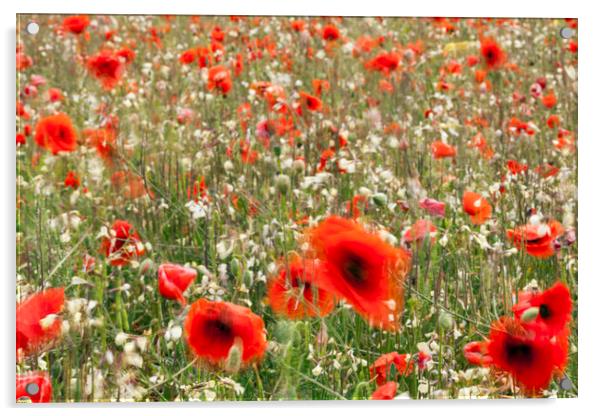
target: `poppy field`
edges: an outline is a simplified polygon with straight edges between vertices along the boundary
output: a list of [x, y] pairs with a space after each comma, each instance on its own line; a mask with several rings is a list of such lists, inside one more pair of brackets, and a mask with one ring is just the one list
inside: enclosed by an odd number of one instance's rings
[[[558, 398], [577, 397], [577, 258], [577, 19], [473, 18], [21, 15], [17, 16], [16, 160], [16, 401], [21, 402], [220, 401]], [[40, 24], [35, 36], [24, 29], [31, 20]], [[571, 29], [571, 37], [560, 37], [562, 28]]]

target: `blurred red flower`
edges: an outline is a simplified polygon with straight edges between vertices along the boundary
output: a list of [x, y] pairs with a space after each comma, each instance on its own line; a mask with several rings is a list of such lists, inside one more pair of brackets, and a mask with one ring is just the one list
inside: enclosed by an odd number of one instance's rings
[[17, 352], [27, 355], [34, 352], [48, 342], [60, 336], [61, 332], [61, 319], [58, 315], [62, 310], [64, 306], [64, 288], [52, 288], [41, 292], [35, 293], [22, 302], [17, 305], [16, 312], [16, 344]]
[[62, 112], [57, 114], [45, 117], [40, 119], [36, 125], [35, 132], [35, 142], [41, 147], [45, 148], [55, 154], [62, 152], [71, 152], [77, 149], [77, 133], [72, 124], [70, 117]]
[[[16, 401], [23, 401], [35, 403], [47, 403], [52, 401], [52, 386], [48, 372], [30, 372], [23, 374], [16, 374]], [[28, 393], [27, 385], [35, 385], [37, 388], [37, 392], [33, 394]]]
[[159, 265], [158, 272], [158, 288], [161, 295], [168, 299], [177, 300], [183, 307], [187, 303], [183, 294], [194, 280], [197, 278], [197, 271], [192, 268], [175, 264], [167, 263]]
[[534, 395], [549, 385], [555, 373], [562, 371], [566, 363], [566, 346], [565, 335], [552, 338], [544, 336], [534, 331], [527, 330], [520, 322], [504, 316], [500, 321], [495, 322], [491, 325], [490, 340], [487, 348], [491, 359], [491, 364], [496, 368], [510, 373], [519, 384], [525, 389], [527, 394]]
[[268, 284], [267, 300], [269, 304], [275, 313], [286, 316], [290, 319], [300, 319], [308, 317], [322, 317], [328, 315], [334, 307], [334, 298], [332, 294], [316, 285], [321, 279], [320, 274], [324, 272], [319, 260], [305, 259], [295, 256], [286, 264], [282, 264], [278, 273]]
[[99, 80], [105, 90], [111, 90], [117, 85], [121, 78], [124, 70], [124, 64], [118, 55], [112, 51], [108, 50], [103, 50], [87, 59], [87, 67], [92, 76]]
[[84, 32], [90, 23], [88, 16], [84, 15], [75, 15], [73, 16], [69, 16], [65, 18], [62, 23], [63, 30], [70, 33], [78, 35]]
[[378, 387], [373, 393], [370, 400], [391, 400], [394, 398], [397, 391], [398, 384], [394, 381], [390, 381]]
[[525, 225], [519, 226], [512, 230], [507, 231], [508, 238], [514, 242], [515, 246], [519, 249], [525, 249], [529, 255], [544, 258], [552, 256], [555, 252], [554, 245], [554, 240], [564, 233], [564, 227], [557, 221], [552, 220], [542, 223], [529, 223]]
[[513, 306], [513, 311], [516, 319], [524, 319], [523, 315], [527, 311], [533, 308], [536, 310], [536, 315], [532, 322], [543, 325], [543, 331], [552, 336], [560, 333], [564, 330], [571, 319], [572, 303], [570, 292], [567, 286], [563, 282], [558, 282], [543, 292], [528, 291], [519, 293], [518, 303]]
[[473, 224], [478, 225], [482, 224], [491, 217], [492, 208], [488, 201], [483, 197], [479, 194], [469, 191], [465, 191], [463, 197], [463, 203], [464, 211], [469, 215], [471, 220]]
[[442, 141], [436, 141], [431, 144], [431, 150], [432, 154], [435, 159], [452, 158], [456, 156], [456, 148]]
[[481, 55], [484, 59], [488, 69], [496, 69], [500, 67], [505, 61], [506, 57], [504, 51], [494, 39], [489, 37], [482, 37], [480, 40], [480, 47]]
[[138, 234], [129, 222], [122, 220], [116, 220], [112, 226], [108, 236], [103, 237], [101, 244], [101, 252], [103, 252], [112, 266], [123, 266], [128, 264], [132, 259], [143, 255], [145, 251], [144, 246], [141, 242]]
[[375, 361], [369, 368], [370, 376], [371, 379], [376, 377], [376, 383], [380, 386], [386, 383], [393, 372], [391, 367], [394, 367], [396, 371], [396, 376], [403, 375], [401, 376], [406, 376], [412, 373], [413, 369], [413, 362], [409, 354], [400, 354], [396, 352], [390, 352], [382, 355], [378, 358]]
[[380, 238], [376, 233], [368, 231], [359, 223], [336, 216], [329, 216], [317, 226], [310, 229], [308, 234], [310, 243], [317, 256], [326, 268], [319, 283], [321, 287], [346, 300], [373, 326], [378, 326], [388, 330], [398, 330], [403, 306], [403, 283], [410, 264], [410, 256], [406, 251], [392, 246]]
[[238, 348], [241, 355], [241, 364], [247, 364], [261, 359], [265, 352], [267, 345], [264, 323], [261, 317], [253, 313], [250, 309], [227, 302], [200, 299], [192, 304], [185, 321], [186, 340], [194, 355], [209, 364], [221, 366], [225, 363], [233, 347]]
[[208, 89], [211, 91], [217, 88], [224, 95], [228, 94], [232, 87], [232, 82], [230, 76], [230, 71], [223, 66], [217, 65], [219, 66], [214, 66], [209, 69], [208, 78]]

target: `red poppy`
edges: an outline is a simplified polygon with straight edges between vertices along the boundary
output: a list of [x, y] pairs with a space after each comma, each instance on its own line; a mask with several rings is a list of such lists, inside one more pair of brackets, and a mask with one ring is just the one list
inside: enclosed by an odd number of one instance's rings
[[507, 165], [508, 169], [511, 173], [511, 174], [515, 175], [526, 172], [528, 169], [528, 165], [524, 164], [520, 164], [518, 161], [514, 160], [508, 160]]
[[198, 49], [196, 48], [191, 48], [187, 50], [186, 50], [180, 54], [179, 58], [179, 62], [182, 64], [187, 65], [193, 63], [198, 57]]
[[490, 218], [492, 210], [491, 206], [487, 200], [479, 194], [469, 191], [465, 191], [463, 197], [463, 204], [464, 210], [470, 217], [473, 224], [478, 225], [483, 224], [486, 220]]
[[340, 38], [340, 34], [339, 30], [336, 26], [332, 25], [328, 25], [323, 28], [322, 36], [325, 41], [335, 41], [339, 39]]
[[[16, 376], [16, 400], [19, 402], [46, 403], [51, 402], [52, 398], [52, 386], [48, 372], [31, 372], [22, 375], [18, 374]], [[34, 394], [28, 392], [28, 385], [37, 387]]]
[[133, 62], [136, 56], [136, 52], [131, 49], [127, 47], [124, 47], [116, 51], [116, 56], [123, 59], [127, 65]]
[[435, 159], [450, 158], [455, 157], [456, 153], [456, 148], [442, 141], [436, 141], [431, 144], [431, 150], [432, 154]]
[[65, 187], [71, 187], [72, 189], [76, 189], [78, 188], [80, 184], [80, 180], [77, 176], [74, 171], [69, 171], [65, 179], [64, 183]]
[[513, 116], [508, 123], [508, 129], [510, 133], [514, 136], [518, 136], [523, 132], [530, 136], [535, 135], [535, 130], [530, 123], [521, 121], [521, 120]]
[[386, 383], [392, 372], [392, 365], [396, 370], [396, 376], [401, 375], [406, 376], [412, 373], [413, 369], [413, 362], [409, 354], [400, 354], [396, 352], [390, 352], [382, 355], [378, 358], [375, 361], [369, 368], [370, 376], [371, 379], [376, 377], [376, 383], [380, 386]]
[[541, 100], [542, 104], [547, 108], [551, 109], [552, 108], [556, 105], [557, 101], [556, 94], [552, 91], [546, 95], [541, 98]]
[[116, 171], [111, 177], [111, 183], [118, 192], [122, 193], [125, 198], [132, 199], [140, 198], [148, 195], [149, 197], [153, 198], [154, 194], [151, 190], [147, 190], [145, 182], [143, 178], [137, 174], [130, 171]]
[[403, 240], [410, 243], [423, 241], [425, 238], [430, 237], [432, 243], [435, 239], [434, 235], [437, 231], [437, 227], [430, 221], [425, 219], [419, 219], [407, 230], [403, 233]]
[[394, 52], [381, 52], [371, 60], [366, 63], [366, 68], [370, 70], [382, 72], [384, 74], [388, 74], [396, 70], [400, 65], [401, 60], [401, 56]]
[[109, 232], [109, 236], [105, 236], [101, 243], [101, 250], [113, 266], [123, 266], [128, 264], [131, 260], [144, 254], [145, 250], [138, 234], [129, 222], [122, 220], [116, 220], [113, 224]]
[[390, 400], [394, 399], [398, 386], [397, 382], [391, 381], [378, 387], [373, 393], [370, 400]]
[[487, 366], [491, 364], [492, 360], [491, 356], [487, 352], [488, 341], [483, 341], [479, 342], [471, 342], [465, 345], [463, 349], [464, 356], [469, 363], [475, 365], [483, 366]]
[[25, 145], [27, 141], [25, 135], [21, 133], [17, 133], [16, 136], [16, 145], [18, 146]]
[[187, 342], [195, 356], [213, 365], [223, 365], [228, 357], [233, 347], [240, 348], [242, 353], [241, 359], [244, 365], [261, 359], [265, 352], [267, 345], [264, 323], [260, 317], [247, 308], [227, 302], [200, 299], [192, 304], [185, 321], [185, 329]]
[[45, 148], [55, 154], [62, 152], [71, 152], [77, 149], [77, 134], [69, 116], [63, 113], [58, 114], [45, 117], [39, 120], [35, 129], [35, 142], [41, 147]]
[[558, 282], [548, 289], [542, 292], [532, 292], [534, 291], [520, 292], [517, 304], [513, 306], [513, 311], [516, 319], [522, 319], [524, 313], [532, 308], [537, 309], [537, 316], [531, 321], [544, 326], [545, 332], [552, 336], [560, 333], [565, 329], [571, 318], [572, 302], [569, 289], [563, 282]]
[[215, 89], [219, 89], [224, 96], [231, 90], [232, 86], [232, 82], [230, 76], [230, 71], [223, 66], [219, 66], [210, 67], [208, 75], [208, 89], [211, 91]]
[[510, 373], [513, 377], [526, 391], [527, 395], [534, 395], [549, 385], [555, 373], [561, 371], [566, 363], [566, 355], [565, 340], [561, 337], [551, 338], [526, 329], [520, 322], [504, 316], [500, 321], [492, 323], [487, 350], [491, 357], [491, 365], [500, 370]]
[[17, 305], [16, 312], [16, 344], [17, 352], [21, 351], [25, 355], [35, 351], [48, 342], [60, 336], [61, 332], [61, 319], [58, 315], [62, 310], [64, 306], [64, 288], [52, 288], [32, 295], [22, 302]]
[[116, 134], [114, 128], [103, 128], [99, 129], [87, 129], [83, 131], [83, 134], [86, 139], [86, 143], [90, 146], [95, 147], [98, 155], [107, 162], [111, 162], [116, 152]]
[[49, 88], [47, 92], [47, 96], [49, 101], [52, 102], [62, 101], [64, 98], [61, 90], [57, 88]]
[[269, 304], [275, 313], [286, 316], [290, 319], [300, 319], [308, 317], [322, 317], [328, 315], [334, 307], [334, 298], [332, 294], [316, 285], [321, 279], [320, 273], [325, 273], [319, 261], [311, 259], [303, 259], [299, 257], [293, 257], [287, 264], [283, 264], [278, 273], [269, 283], [267, 296]]
[[557, 175], [560, 170], [559, 168], [552, 165], [553, 164], [546, 163], [544, 164], [539, 166], [534, 169], [534, 171], [544, 178], [548, 178]]
[[301, 106], [300, 109], [306, 108], [310, 111], [320, 111], [322, 108], [322, 102], [319, 98], [305, 92], [301, 91], [299, 94], [301, 99], [300, 102]]
[[166, 263], [159, 266], [158, 271], [158, 287], [161, 295], [166, 298], [176, 300], [183, 306], [187, 303], [183, 294], [194, 280], [197, 278], [197, 271], [191, 268], [175, 264]]
[[99, 53], [88, 58], [87, 63], [87, 67], [91, 74], [93, 76], [99, 80], [105, 90], [111, 90], [117, 85], [121, 78], [124, 70], [124, 65], [121, 59], [113, 51], [107, 50], [101, 50]]
[[379, 326], [387, 330], [398, 330], [400, 323], [400, 319], [403, 307], [403, 283], [410, 264], [410, 255], [403, 250], [393, 247], [384, 241], [375, 233], [367, 230], [357, 222], [335, 216], [331, 216], [309, 231], [309, 240], [318, 257], [323, 263], [325, 271], [320, 280], [320, 286], [337, 296], [346, 299], [372, 326]]
[[507, 237], [512, 240], [518, 249], [525, 249], [529, 255], [542, 258], [550, 257], [555, 253], [554, 242], [556, 238], [564, 233], [564, 227], [557, 221], [551, 220], [546, 223], [531, 223], [517, 227], [513, 230], [507, 230]]
[[505, 53], [499, 45], [493, 38], [487, 37], [483, 37], [480, 41], [481, 46], [480, 47], [481, 54], [484, 59], [486, 64], [489, 69], [495, 69], [500, 67], [505, 61]]
[[88, 16], [84, 15], [76, 15], [72, 16], [69, 16], [64, 19], [62, 23], [63, 30], [78, 35], [84, 32], [90, 23]]
[[546, 122], [547, 126], [552, 129], [560, 126], [560, 117], [557, 115], [554, 114], [549, 116]]

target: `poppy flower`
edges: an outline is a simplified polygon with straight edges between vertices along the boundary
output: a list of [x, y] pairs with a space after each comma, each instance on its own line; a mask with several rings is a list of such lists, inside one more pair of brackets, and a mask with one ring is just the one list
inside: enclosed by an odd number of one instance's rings
[[61, 101], [65, 98], [64, 97], [61, 90], [57, 88], [49, 88], [47, 92], [48, 101], [53, 102]]
[[309, 231], [309, 241], [325, 269], [318, 285], [336, 296], [346, 300], [373, 326], [379, 326], [387, 330], [398, 330], [403, 306], [403, 283], [410, 264], [410, 256], [406, 251], [394, 247], [381, 239], [378, 234], [367, 230], [359, 223], [336, 216], [330, 216]]
[[78, 188], [80, 184], [80, 180], [77, 176], [74, 171], [69, 171], [65, 179], [64, 183], [65, 187], [71, 187], [72, 189], [76, 189]]
[[401, 56], [394, 52], [382, 52], [377, 55], [371, 60], [366, 63], [366, 68], [374, 71], [378, 71], [386, 75], [396, 70], [400, 65], [401, 60]]
[[369, 368], [370, 376], [371, 379], [376, 377], [376, 382], [379, 386], [386, 384], [392, 371], [392, 367], [396, 368], [397, 375], [408, 376], [413, 370], [413, 363], [409, 354], [400, 354], [396, 352], [390, 352], [382, 355], [378, 358], [375, 361]]
[[421, 209], [425, 209], [430, 215], [438, 217], [445, 217], [445, 203], [436, 200], [431, 198], [424, 198], [418, 202]]
[[250, 309], [227, 302], [200, 299], [192, 304], [185, 321], [186, 340], [194, 355], [204, 361], [212, 365], [222, 366], [227, 359], [233, 347], [240, 348], [242, 364], [247, 364], [261, 359], [266, 351], [267, 345], [264, 323], [261, 317], [253, 313]]
[[523, 315], [527, 311], [533, 308], [538, 312], [533, 321], [537, 324], [543, 324], [547, 333], [552, 336], [562, 332], [570, 321], [572, 308], [572, 302], [569, 289], [563, 282], [558, 282], [544, 292], [537, 292], [529, 291], [519, 293], [518, 303], [512, 307], [516, 319], [523, 319]]
[[175, 264], [166, 263], [160, 265], [158, 269], [158, 288], [161, 295], [167, 299], [177, 300], [183, 307], [187, 303], [183, 294], [194, 280], [197, 278], [197, 271], [191, 268]]
[[95, 148], [99, 157], [107, 162], [111, 162], [116, 153], [116, 134], [114, 129], [106, 127], [99, 129], [87, 129], [82, 132], [86, 140], [86, 144]]
[[431, 221], [424, 219], [419, 219], [408, 229], [403, 233], [403, 240], [408, 243], [415, 242], [419, 242], [424, 240], [429, 236], [432, 242], [434, 242], [437, 229], [435, 225]]
[[463, 349], [464, 356], [469, 363], [475, 365], [483, 366], [487, 366], [491, 364], [492, 360], [491, 356], [488, 354], [487, 349], [488, 341], [482, 341], [480, 342], [471, 342], [465, 345]]
[[232, 82], [230, 76], [230, 72], [227, 68], [217, 65], [219, 66], [214, 66], [209, 69], [208, 78], [208, 89], [211, 91], [215, 89], [220, 90], [223, 95], [228, 94], [232, 87]]
[[525, 133], [530, 136], [535, 135], [535, 130], [531, 123], [525, 122], [513, 116], [508, 122], [508, 130], [513, 136], [518, 137], [521, 133]]
[[463, 204], [464, 210], [470, 217], [473, 224], [478, 225], [483, 224], [486, 220], [490, 218], [492, 210], [491, 206], [487, 200], [479, 194], [469, 191], [465, 191], [463, 197]]
[[544, 164], [539, 166], [534, 169], [535, 172], [539, 174], [542, 178], [547, 178], [557, 175], [560, 170], [559, 168], [551, 164], [547, 163]]
[[310, 111], [320, 111], [322, 108], [322, 102], [319, 98], [307, 93], [303, 91], [299, 93], [300, 97], [300, 101], [301, 107], [299, 109], [306, 108]]
[[124, 65], [120, 58], [113, 51], [107, 50], [101, 50], [99, 53], [88, 58], [87, 63], [87, 67], [92, 76], [99, 80], [105, 90], [111, 90], [117, 85], [123, 75]]
[[45, 148], [55, 154], [62, 152], [71, 152], [77, 149], [77, 134], [69, 116], [63, 113], [59, 113], [45, 117], [40, 119], [36, 125], [34, 139], [39, 146]]
[[504, 63], [505, 59], [505, 54], [503, 50], [499, 45], [493, 38], [487, 37], [483, 37], [480, 41], [480, 49], [481, 55], [484, 59], [486, 64], [489, 69], [495, 69], [500, 67]]
[[390, 381], [380, 386], [375, 390], [371, 396], [371, 400], [393, 400], [397, 391], [398, 385], [395, 381]]
[[25, 145], [27, 141], [25, 135], [21, 133], [17, 133], [16, 136], [16, 145], [18, 146]]
[[198, 52], [197, 48], [191, 48], [181, 53], [178, 59], [181, 64], [186, 65], [193, 63], [198, 57]]
[[323, 30], [322, 34], [322, 38], [326, 41], [330, 41], [329, 42], [338, 40], [340, 38], [340, 34], [339, 30], [336, 26], [332, 25], [326, 25]]
[[554, 114], [549, 116], [546, 122], [547, 126], [551, 129], [555, 128], [560, 126], [560, 117], [557, 115]]
[[63, 30], [64, 30], [73, 34], [78, 35], [84, 32], [90, 23], [88, 16], [84, 15], [76, 15], [72, 16], [69, 16], [64, 19], [62, 23]]
[[63, 288], [52, 288], [32, 295], [22, 302], [17, 305], [16, 312], [16, 344], [17, 352], [21, 352], [26, 355], [37, 350], [48, 342], [60, 336], [61, 332], [61, 318], [57, 315], [63, 310], [65, 297]]
[[491, 365], [497, 369], [507, 372], [523, 387], [528, 395], [534, 395], [549, 385], [555, 373], [562, 371], [566, 363], [566, 351], [563, 337], [557, 337], [551, 338], [526, 329], [520, 322], [504, 316], [500, 321], [494, 322], [491, 326], [487, 350], [491, 358]]
[[328, 315], [334, 307], [334, 298], [332, 294], [316, 285], [321, 279], [320, 273], [325, 273], [319, 261], [312, 259], [303, 259], [297, 256], [292, 259], [285, 265], [283, 264], [278, 273], [269, 283], [267, 296], [268, 302], [275, 313], [285, 316], [291, 319], [300, 319], [308, 317], [322, 317]]
[[509, 170], [511, 174], [515, 175], [526, 172], [528, 169], [528, 165], [519, 163], [518, 161], [514, 160], [508, 160], [507, 163], [508, 170]]
[[432, 154], [435, 159], [450, 158], [455, 157], [456, 153], [456, 148], [442, 141], [436, 141], [431, 144], [431, 150]]
[[550, 92], [550, 93], [542, 97], [541, 100], [542, 104], [547, 108], [551, 109], [552, 108], [556, 105], [557, 101], [556, 95], [555, 95], [553, 91]]
[[[46, 403], [51, 402], [52, 398], [52, 386], [48, 372], [43, 372], [31, 372], [23, 374], [16, 374], [16, 400], [19, 402]], [[37, 389], [34, 388], [35, 393], [28, 393], [28, 385], [37, 387]]]
[[145, 251], [144, 246], [141, 242], [138, 234], [129, 222], [122, 220], [116, 220], [112, 226], [108, 236], [103, 237], [101, 244], [101, 252], [103, 252], [112, 266], [123, 266], [128, 264], [132, 259], [143, 255]]
[[508, 238], [514, 242], [515, 246], [519, 249], [525, 249], [529, 255], [542, 258], [546, 258], [551, 256], [555, 253], [554, 242], [556, 238], [564, 233], [564, 228], [558, 221], [552, 220], [548, 222], [540, 223], [534, 220], [525, 225], [519, 226], [512, 230], [507, 231]]

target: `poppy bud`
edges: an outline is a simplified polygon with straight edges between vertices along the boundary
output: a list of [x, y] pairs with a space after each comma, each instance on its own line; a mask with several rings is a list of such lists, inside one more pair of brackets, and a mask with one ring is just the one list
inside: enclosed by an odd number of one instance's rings
[[526, 309], [523, 313], [520, 318], [522, 322], [527, 323], [531, 322], [536, 319], [539, 314], [539, 307], [533, 307]]
[[237, 258], [233, 258], [230, 263], [230, 269], [231, 273], [235, 276], [238, 276], [240, 272], [240, 263], [238, 259]]
[[276, 187], [278, 191], [282, 194], [286, 194], [290, 188], [291, 184], [291, 181], [289, 176], [282, 174], [281, 174], [276, 177]]
[[305, 164], [304, 160], [300, 159], [296, 159], [293, 163], [293, 165], [292, 166], [295, 173], [303, 173], [303, 172], [305, 168]]
[[377, 206], [382, 207], [383, 207], [386, 205], [387, 201], [387, 197], [385, 194], [381, 193], [377, 193], [372, 196], [373, 203], [374, 202]]
[[154, 263], [151, 259], [147, 258], [140, 263], [140, 274], [145, 274], [153, 271], [154, 267]]
[[454, 323], [454, 322], [453, 318], [451, 314], [445, 311], [441, 311], [439, 314], [438, 322], [441, 327], [448, 330], [452, 328]]
[[225, 365], [225, 370], [230, 373], [235, 373], [239, 371], [242, 361], [242, 340], [237, 337], [231, 347], [228, 354]]

